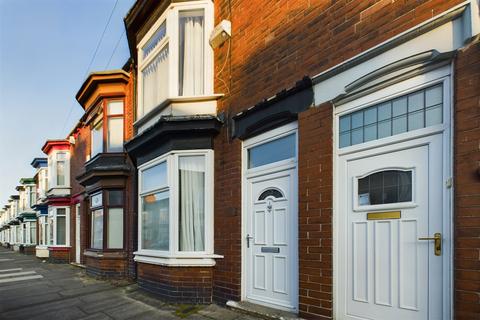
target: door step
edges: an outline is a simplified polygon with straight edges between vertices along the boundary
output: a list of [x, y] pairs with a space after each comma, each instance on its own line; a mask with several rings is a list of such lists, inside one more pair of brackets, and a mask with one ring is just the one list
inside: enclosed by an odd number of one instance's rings
[[239, 302], [235, 301], [227, 301], [226, 306], [234, 310], [247, 314], [269, 320], [271, 319], [282, 320], [303, 320], [296, 314], [259, 305], [244, 301]]

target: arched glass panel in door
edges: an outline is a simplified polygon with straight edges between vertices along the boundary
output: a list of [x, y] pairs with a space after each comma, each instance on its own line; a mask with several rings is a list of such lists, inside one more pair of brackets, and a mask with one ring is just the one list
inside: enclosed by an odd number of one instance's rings
[[358, 179], [358, 188], [357, 193], [359, 206], [372, 205], [376, 205], [407, 202], [412, 201], [412, 170], [386, 170], [370, 174], [371, 175]]

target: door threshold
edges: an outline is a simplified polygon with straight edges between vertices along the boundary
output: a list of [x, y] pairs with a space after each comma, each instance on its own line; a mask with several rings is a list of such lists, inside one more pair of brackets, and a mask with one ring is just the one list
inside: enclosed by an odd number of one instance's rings
[[227, 301], [226, 306], [239, 312], [259, 317], [263, 319], [292, 320], [303, 320], [297, 314], [264, 306], [245, 301], [238, 302], [236, 301]]
[[81, 268], [85, 269], [86, 267], [85, 265], [74, 262], [70, 262], [71, 265]]

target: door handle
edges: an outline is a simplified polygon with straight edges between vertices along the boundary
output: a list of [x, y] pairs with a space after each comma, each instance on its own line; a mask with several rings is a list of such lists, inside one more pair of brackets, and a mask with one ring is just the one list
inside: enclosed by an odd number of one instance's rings
[[434, 237], [422, 237], [417, 239], [420, 240], [428, 241], [432, 240], [435, 241], [434, 246], [434, 252], [436, 256], [440, 256], [442, 251], [442, 238], [441, 233], [436, 233], [435, 232]]
[[250, 236], [248, 233], [246, 237], [247, 243], [247, 248], [251, 247], [250, 246], [250, 239], [253, 239], [253, 236]]

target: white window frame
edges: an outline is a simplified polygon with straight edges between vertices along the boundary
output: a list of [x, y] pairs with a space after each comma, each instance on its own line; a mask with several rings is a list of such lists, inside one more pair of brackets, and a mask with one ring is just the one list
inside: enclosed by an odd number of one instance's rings
[[[48, 189], [59, 188], [70, 188], [70, 152], [67, 150], [56, 150], [51, 152], [48, 156]], [[64, 172], [65, 178], [65, 185], [57, 185], [57, 154], [64, 153], [65, 155], [65, 160], [63, 160], [65, 163], [65, 168]]]
[[[209, 44], [209, 36], [214, 27], [214, 8], [212, 0], [203, 0], [201, 1], [191, 1], [171, 4], [157, 20], [137, 45], [138, 67], [138, 71], [137, 120], [142, 118], [147, 114], [154, 110], [155, 106], [147, 113], [143, 113], [143, 82], [142, 71], [157, 55], [161, 51], [165, 48], [165, 44], [169, 46], [169, 57], [168, 66], [169, 70], [167, 99], [184, 98], [193, 98], [188, 96], [179, 96], [179, 22], [179, 11], [186, 11], [203, 10], [204, 14], [204, 82], [204, 91], [203, 95], [197, 97], [211, 96], [214, 91], [214, 59], [213, 50]], [[164, 22], [166, 22], [166, 35], [157, 45], [155, 49], [150, 52], [146, 58], [143, 57], [142, 49]]]
[[[48, 213], [48, 219], [53, 218], [53, 242], [54, 243], [50, 244], [50, 233], [48, 229], [47, 240], [47, 245], [50, 247], [69, 247], [70, 245], [70, 207], [66, 206], [59, 206], [57, 207], [53, 207], [49, 208]], [[65, 244], [59, 245], [57, 245], [57, 213], [58, 209], [65, 209], [66, 233], [66, 239]]]
[[[142, 240], [142, 218], [140, 210], [138, 216], [138, 251], [134, 252], [136, 256], [135, 261], [147, 263], [166, 265], [185, 265], [194, 266], [198, 265], [211, 266], [215, 264], [214, 258], [221, 258], [221, 256], [214, 254], [214, 177], [214, 151], [209, 149], [203, 149], [199, 150], [176, 150], [168, 153], [146, 163], [138, 167], [138, 202], [139, 210], [141, 207], [141, 198], [146, 195], [169, 190], [169, 251], [165, 251], [146, 249], [141, 248]], [[179, 215], [179, 188], [178, 161], [181, 156], [205, 156], [205, 162], [205, 251], [187, 252], [179, 250], [179, 225], [178, 221]], [[157, 189], [149, 190], [142, 192], [142, 173], [146, 170], [155, 166], [165, 161], [167, 165], [167, 185]]]

